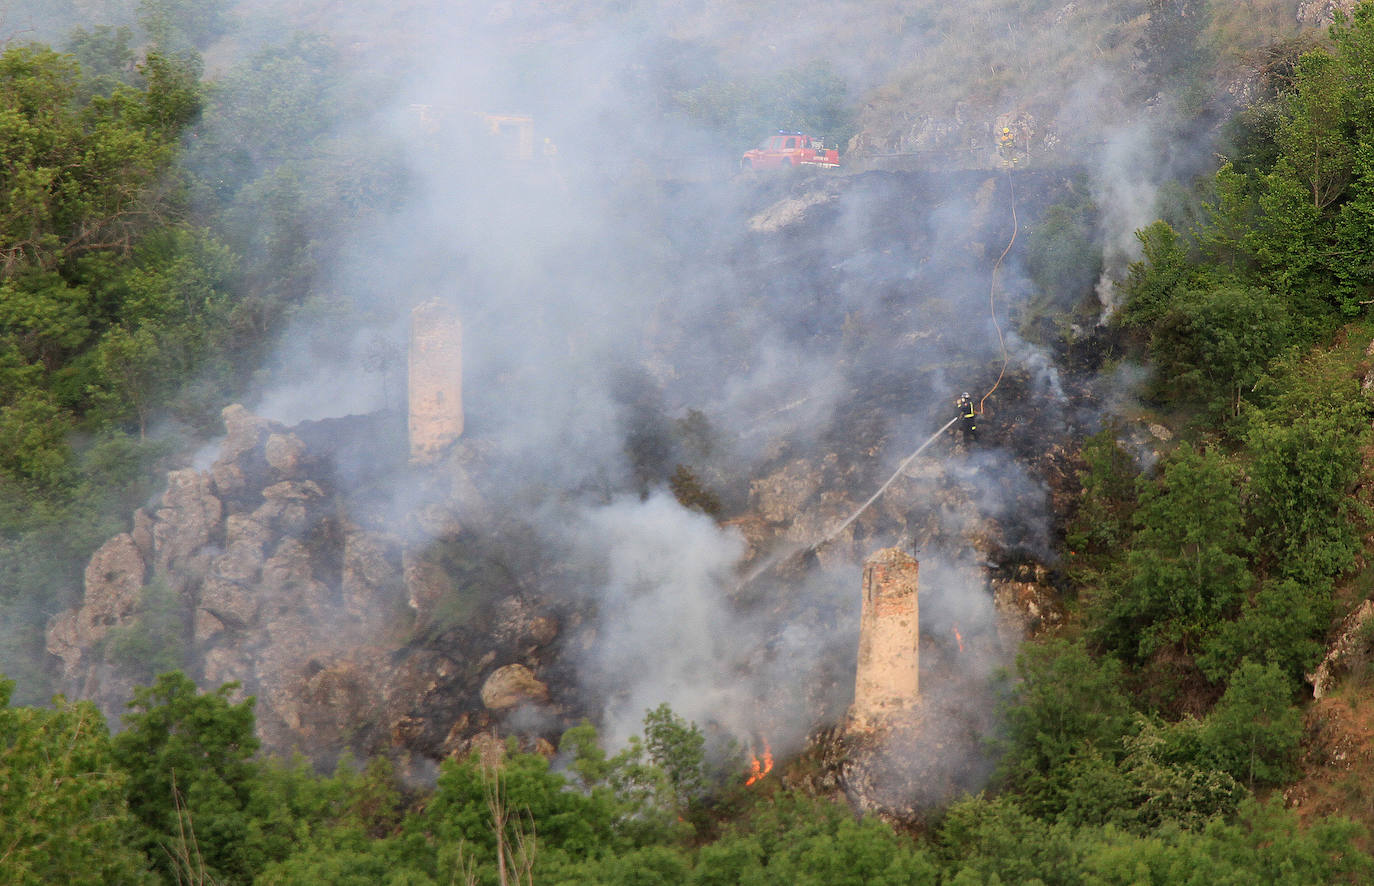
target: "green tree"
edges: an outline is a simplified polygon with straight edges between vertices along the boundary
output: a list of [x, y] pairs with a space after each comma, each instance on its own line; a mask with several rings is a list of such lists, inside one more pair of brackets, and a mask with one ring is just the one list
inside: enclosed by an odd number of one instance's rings
[[665, 772], [680, 810], [685, 810], [689, 804], [700, 797], [705, 789], [705, 737], [695, 723], [689, 723], [673, 712], [667, 703], [663, 703], [646, 713], [644, 724], [645, 743], [651, 760]]
[[677, 848], [662, 846], [635, 847], [621, 853], [562, 867], [554, 871], [547, 871], [544, 876], [547, 881], [574, 886], [676, 886], [688, 882], [690, 863], [685, 853]]
[[81, 69], [90, 82], [91, 93], [109, 93], [119, 85], [132, 85], [135, 72], [134, 34], [132, 28], [97, 25], [88, 30], [84, 27], [73, 30], [66, 41], [66, 50], [75, 57]]
[[1091, 291], [1101, 272], [1101, 251], [1095, 241], [1096, 210], [1084, 200], [1076, 203], [1059, 203], [1048, 207], [1037, 225], [1031, 230], [1026, 251], [1027, 269], [1040, 293], [1050, 298], [1058, 310], [1070, 310]]
[[1355, 178], [1348, 190], [1347, 199], [1340, 205], [1335, 223], [1334, 241], [1329, 248], [1329, 253], [1334, 257], [1333, 270], [1340, 287], [1342, 304], [1349, 308], [1344, 313], [1351, 314], [1366, 304], [1371, 286], [1374, 282], [1374, 260], [1370, 256], [1370, 244], [1374, 242], [1374, 133], [1363, 139], [1355, 147]]
[[935, 884], [937, 872], [929, 856], [882, 822], [872, 818], [857, 819], [845, 805], [783, 792], [759, 803], [729, 827], [717, 842], [701, 850], [690, 882], [694, 884], [740, 884], [744, 886], [813, 886], [854, 884]]
[[1104, 597], [1095, 613], [1094, 635], [1109, 648], [1142, 660], [1168, 644], [1186, 653], [1196, 651], [1199, 643], [1216, 629], [1221, 620], [1234, 617], [1252, 580], [1247, 558], [1252, 546], [1245, 530], [1237, 468], [1215, 450], [1199, 452], [1186, 445], [1169, 458], [1157, 483], [1148, 484], [1141, 494], [1137, 515], [1140, 526], [1127, 557], [1127, 577], [1123, 585]]
[[181, 51], [205, 48], [223, 32], [225, 15], [230, 7], [226, 0], [138, 0], [137, 9], [139, 23], [161, 50]]
[[1216, 683], [1222, 681], [1246, 658], [1276, 665], [1291, 680], [1299, 680], [1316, 664], [1324, 650], [1323, 638], [1334, 610], [1330, 580], [1299, 581], [1290, 578], [1265, 582], [1251, 600], [1246, 601], [1238, 618], [1221, 625], [1215, 635], [1207, 640], [1197, 661], [1205, 675]]
[[1177, 294], [1151, 327], [1149, 350], [1156, 369], [1156, 388], [1167, 393], [1170, 399], [1178, 403], [1197, 398], [1215, 414], [1237, 416], [1244, 394], [1253, 388], [1269, 361], [1280, 354], [1289, 341], [1285, 304], [1270, 292], [1250, 287], [1221, 286], [1205, 290], [1191, 290]]
[[1108, 427], [1084, 440], [1079, 454], [1085, 466], [1076, 473], [1081, 488], [1075, 502], [1076, 509], [1066, 529], [1066, 542], [1075, 579], [1082, 582], [1093, 582], [1102, 572], [1120, 560], [1122, 550], [1134, 531], [1134, 516], [1138, 501], [1137, 479], [1139, 472], [1131, 455], [1119, 445], [1115, 429]]
[[1203, 741], [1215, 765], [1249, 786], [1281, 784], [1293, 773], [1302, 732], [1302, 714], [1290, 701], [1293, 689], [1290, 679], [1275, 665], [1246, 661], [1233, 673], [1228, 689], [1206, 720]]
[[147, 858], [134, 847], [137, 824], [125, 805], [125, 776], [113, 763], [108, 732], [102, 716], [90, 702], [69, 703], [59, 696], [51, 709], [10, 707], [13, 682], [0, 679], [0, 881], [9, 884], [153, 884]]
[[1135, 233], [1142, 247], [1143, 258], [1129, 266], [1126, 279], [1119, 285], [1125, 298], [1117, 319], [1122, 325], [1147, 328], [1161, 317], [1179, 294], [1196, 285], [1198, 270], [1191, 261], [1185, 243], [1176, 231], [1163, 221], [1156, 221]]
[[1064, 808], [1071, 790], [1071, 761], [1094, 752], [1114, 761], [1122, 752], [1122, 739], [1133, 727], [1130, 702], [1121, 688], [1121, 667], [1111, 658], [1093, 659], [1082, 643], [1052, 641], [1025, 645], [1017, 659], [1018, 681], [1005, 707], [1005, 753], [999, 764], [999, 773], [1021, 795], [1026, 808], [1036, 815], [1053, 815]]
[[1197, 722], [1188, 718], [1177, 724], [1163, 724], [1139, 716], [1135, 730], [1123, 739], [1125, 753], [1118, 762], [1097, 752], [1072, 761], [1071, 785], [1065, 810], [1056, 820], [1075, 825], [1111, 825], [1141, 836], [1155, 833], [1162, 828], [1202, 829], [1213, 819], [1232, 815], [1247, 792], [1229, 774], [1217, 770], [1196, 752]]
[[1179, 91], [1196, 87], [1206, 58], [1204, 45], [1201, 38], [1211, 20], [1208, 5], [1202, 0], [1147, 0], [1148, 19], [1142, 41], [1146, 75], [1152, 87], [1160, 91]]
[[1293, 161], [1282, 155], [1271, 170], [1259, 176], [1256, 186], [1257, 213], [1251, 227], [1243, 236], [1244, 248], [1253, 262], [1253, 276], [1265, 287], [1288, 298], [1293, 298], [1312, 288], [1327, 290], [1331, 284], [1328, 273], [1329, 224], [1313, 201], [1308, 187], [1297, 174]]
[[21, 275], [16, 275], [0, 284], [0, 334], [12, 344], [27, 362], [40, 364], [50, 373], [60, 368], [91, 337], [91, 316], [94, 312], [89, 294], [83, 287], [72, 286], [55, 272], [30, 271]]
[[617, 833], [630, 842], [641, 844], [671, 840], [679, 826], [678, 808], [671, 783], [663, 769], [648, 760], [644, 742], [637, 736], [632, 736], [625, 747], [609, 758], [601, 746], [595, 728], [585, 721], [580, 725], [567, 730], [560, 740], [560, 753], [571, 756], [570, 770], [573, 784], [592, 799], [596, 805], [606, 809]]
[[253, 877], [246, 846], [251, 822], [247, 813], [257, 768], [251, 759], [259, 745], [254, 733], [253, 698], [231, 703], [237, 684], [226, 684], [212, 693], [200, 694], [192, 681], [179, 671], [160, 675], [151, 687], [137, 688], [124, 719], [126, 728], [113, 739], [114, 762], [128, 775], [129, 808], [146, 829], [143, 844], [168, 875], [176, 877], [186, 873], [176, 865], [185, 858], [186, 835], [192, 832], [210, 876], [246, 881]]
[[206, 98], [200, 81], [202, 69], [199, 57], [194, 55], [171, 55], [150, 50], [137, 70], [145, 85], [140, 111], [135, 118], [153, 131], [174, 137], [199, 119]]
[[70, 419], [43, 390], [39, 389], [25, 392], [8, 405], [0, 406], [0, 471], [24, 487], [49, 488], [66, 483], [72, 478], [71, 455], [66, 436], [71, 429]]
[[131, 412], [136, 420], [139, 438], [143, 439], [157, 401], [156, 395], [167, 380], [164, 356], [160, 347], [157, 324], [150, 323], [142, 325], [131, 331], [122, 326], [114, 326], [105, 333], [92, 356], [100, 382], [90, 388], [94, 406], [111, 419], [119, 420]]
[[[540, 755], [508, 752], [500, 762], [486, 763], [475, 754], [462, 761], [444, 761], [435, 793], [422, 815], [408, 821], [408, 836], [417, 850], [427, 844], [462, 850], [480, 868], [493, 869], [537, 833], [537, 863], [548, 866], [598, 857], [608, 848], [620, 845], [614, 830], [614, 807], [603, 798], [569, 790], [566, 779], [549, 769], [548, 761]], [[437, 877], [437, 867], [429, 871]]]
[[1291, 419], [1254, 422], [1245, 440], [1252, 458], [1248, 503], [1260, 547], [1273, 558], [1276, 573], [1307, 583], [1321, 583], [1350, 568], [1360, 547], [1359, 525], [1366, 513], [1352, 493], [1362, 474], [1362, 454], [1368, 435], [1368, 410], [1347, 381], [1346, 398], [1328, 408], [1325, 402], [1310, 403], [1303, 413]]
[[157, 674], [171, 671], [183, 665], [188, 631], [183, 619], [181, 599], [162, 578], [156, 578], [141, 590], [136, 619], [130, 623], [112, 627], [105, 641], [106, 660], [119, 666], [123, 672], [137, 679], [153, 680]]
[[1011, 796], [989, 798], [981, 794], [955, 803], [948, 809], [935, 837], [935, 843], [944, 868], [944, 882], [956, 884], [1066, 883], [1075, 881], [1074, 872], [1081, 866], [1080, 858], [1087, 848], [1087, 840], [1068, 825], [1048, 822], [1025, 812]]
[[1307, 53], [1298, 62], [1293, 90], [1285, 96], [1287, 114], [1276, 135], [1278, 146], [1291, 163], [1292, 174], [1307, 187], [1314, 209], [1321, 212], [1340, 198], [1350, 180], [1353, 169], [1354, 151], [1347, 139], [1347, 107], [1344, 73], [1338, 60], [1325, 51]]
[[163, 205], [147, 199], [149, 186], [167, 169], [174, 155], [176, 133], [146, 128], [146, 92], [122, 86], [107, 96], [94, 95], [82, 103], [80, 72], [72, 58], [42, 47], [20, 46], [0, 52], [0, 152], [7, 160], [0, 174], [0, 277], [6, 278], [29, 264], [51, 271], [64, 259], [89, 251], [130, 248], [137, 235], [158, 219]]

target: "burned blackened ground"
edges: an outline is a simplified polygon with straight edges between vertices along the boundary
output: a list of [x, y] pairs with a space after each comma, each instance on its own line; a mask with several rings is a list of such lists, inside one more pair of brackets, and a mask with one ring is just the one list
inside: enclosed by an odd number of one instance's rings
[[[464, 437], [432, 466], [409, 464], [403, 414], [391, 412], [283, 426], [228, 408], [229, 437], [208, 472], [188, 471], [101, 556], [124, 565], [128, 582], [88, 581], [85, 603], [48, 635], [74, 693], [89, 690], [116, 712], [130, 680], [87, 622], [110, 608], [121, 628], [139, 624], [138, 582], [146, 569], [164, 569], [186, 605], [188, 667], [207, 685], [235, 678], [259, 698], [260, 726], [268, 748], [307, 747], [323, 763], [345, 748], [434, 758], [461, 751], [492, 728], [534, 742], [649, 693], [652, 706], [686, 684], [701, 691], [693, 717], [722, 732], [761, 735], [785, 754], [813, 731], [841, 721], [852, 692], [857, 634], [858, 565], [873, 549], [900, 544], [923, 562], [924, 666], [962, 675], [949, 685], [973, 688], [984, 671], [957, 649], [959, 639], [990, 662], [1008, 646], [988, 614], [993, 584], [1052, 555], [1054, 488], [1067, 473], [1064, 445], [1092, 415], [1072, 407], [1074, 387], [1048, 356], [1015, 337], [1018, 307], [1028, 296], [1019, 241], [1007, 254], [994, 288], [992, 267], [1012, 236], [1012, 186], [1023, 227], [1057, 197], [1063, 176], [1026, 172], [750, 177], [703, 186], [666, 185], [645, 215], [658, 219], [658, 250], [628, 274], [656, 288], [618, 319], [614, 351], [591, 379], [528, 363], [494, 329], [527, 336], [570, 368], [600, 341], [588, 329], [614, 312], [586, 318], [517, 290], [510, 306], [462, 316], [475, 367]], [[648, 629], [675, 632], [688, 617], [714, 650], [647, 687], [635, 684], [657, 663], [600, 654], [633, 634], [632, 608]], [[945, 432], [868, 508], [853, 516], [905, 458], [953, 416], [953, 398], [966, 389], [979, 399], [992, 385], [976, 443]], [[610, 546], [650, 518], [663, 520], [662, 548], [618, 579]], [[676, 574], [714, 556], [720, 568], [675, 587]], [[528, 420], [560, 411], [577, 421], [555, 432]], [[619, 523], [597, 514], [627, 500], [645, 505]], [[709, 515], [658, 506], [670, 492]], [[673, 596], [702, 594], [698, 609], [672, 610]], [[568, 286], [586, 286], [591, 269], [573, 262]], [[669, 587], [664, 615], [655, 611], [656, 581]], [[993, 310], [1009, 343], [1005, 373]], [[548, 261], [574, 261], [573, 243]], [[972, 707], [951, 721], [981, 722]]]
[[[488, 515], [415, 557], [446, 578], [449, 590], [423, 609], [433, 615], [399, 657], [448, 661], [391, 736], [416, 753], [434, 757], [462, 746], [466, 737], [493, 726], [550, 739], [583, 716], [595, 717], [621, 689], [585, 678], [586, 658], [621, 614], [600, 597], [601, 566], [583, 562], [563, 536], [576, 510], [684, 484], [716, 504], [715, 518], [744, 532], [751, 555], [727, 599], [753, 634], [721, 669], [771, 689], [759, 703], [763, 721], [803, 719], [810, 730], [842, 720], [852, 689], [857, 621], [857, 563], [873, 548], [897, 542], [977, 575], [983, 586], [1052, 556], [1051, 492], [1068, 472], [1063, 447], [1093, 416], [1072, 406], [1073, 379], [1014, 334], [1029, 285], [1021, 271], [1026, 226], [1067, 187], [1072, 171], [956, 174], [874, 173], [850, 177], [742, 178], [726, 185], [663, 185], [661, 222], [674, 272], [665, 276], [643, 329], [625, 338], [623, 355], [606, 371], [616, 418], [601, 429], [623, 454], [624, 475], [599, 471], [562, 488], [519, 482], [522, 454], [483, 413], [482, 403], [536, 394], [521, 366], [511, 366], [507, 386], [474, 393], [460, 460]], [[966, 389], [977, 399], [997, 384], [984, 406], [980, 439], [966, 444], [950, 431], [840, 538], [811, 549], [887, 479], [902, 459], [952, 416], [953, 398]], [[922, 630], [930, 670], [961, 671], [960, 642], [991, 656], [1007, 643], [990, 621], [959, 623], [952, 612]], [[552, 702], [499, 711], [483, 710], [480, 690], [487, 675], [514, 655], [549, 686]], [[758, 372], [762, 341], [806, 364], [781, 370], [773, 398], [757, 394], [738, 403], [711, 396]], [[548, 616], [558, 627], [556, 640], [520, 648], [491, 642], [505, 606]], [[1022, 227], [993, 284], [993, 266], [1013, 235], [1012, 194]], [[981, 722], [979, 713], [950, 709], [950, 722]], [[531, 333], [539, 335], [549, 319], [531, 315]], [[1010, 343], [1004, 359], [996, 322]], [[940, 583], [929, 590], [938, 615]]]

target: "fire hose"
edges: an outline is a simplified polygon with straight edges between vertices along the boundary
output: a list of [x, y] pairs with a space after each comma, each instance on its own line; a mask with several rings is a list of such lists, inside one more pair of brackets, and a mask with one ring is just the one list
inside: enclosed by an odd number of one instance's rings
[[897, 469], [879, 489], [841, 524], [826, 535], [803, 547], [790, 547], [774, 555], [756, 567], [738, 583], [737, 590], [748, 586], [779, 563], [814, 552], [835, 538], [847, 528], [884, 494], [887, 490], [915, 459], [920, 456], [925, 449], [961, 418], [956, 416], [937, 430], [914, 452], [901, 462]]
[[1002, 366], [996, 381], [979, 402], [978, 409], [979, 414], [984, 413], [984, 404], [1000, 384], [1005, 374], [1009, 358], [1001, 326], [996, 314], [995, 301], [998, 273], [1005, 258], [1010, 251], [1017, 237], [1019, 230], [1014, 189], [1010, 168], [1006, 168], [1006, 173], [1013, 230], [1008, 243], [992, 268], [989, 298], [990, 311], [997, 333], [1002, 356]]
[[[880, 488], [842, 523], [825, 535], [804, 548], [795, 548], [771, 558], [753, 571], [741, 583], [740, 587], [750, 584], [753, 580], [779, 562], [801, 553], [811, 553], [833, 540], [858, 519], [873, 503], [877, 501], [917, 457], [942, 434], [961, 419], [957, 415], [937, 430], [909, 456], [901, 462], [897, 469]], [[1015, 196], [1010, 167], [1006, 171], [1013, 228], [1010, 239], [992, 268], [989, 298], [990, 313], [997, 332], [1002, 358], [1002, 367], [995, 382], [979, 401], [978, 412], [982, 415], [986, 401], [997, 389], [1004, 376], [1009, 360], [1005, 339], [996, 311], [995, 300], [997, 288], [997, 278], [1002, 264], [1012, 248], [1019, 233], [1019, 222], [1016, 210]]]
[[879, 498], [883, 495], [892, 484], [921, 453], [945, 431], [961, 419], [958, 415], [935, 432], [914, 452], [901, 462], [898, 468], [880, 488], [839, 526], [823, 537], [809, 546], [807, 550], [815, 550], [832, 540], [845, 530]]
[[[1005, 339], [996, 313], [995, 302], [998, 274], [1003, 262], [1015, 243], [1019, 230], [1019, 221], [1017, 216], [1014, 187], [1010, 167], [1006, 171], [1009, 194], [1011, 216], [1013, 224], [1012, 234], [1006, 246], [992, 268], [989, 298], [990, 313], [997, 332], [1002, 358], [1002, 366], [996, 381], [979, 402], [978, 412], [983, 414], [985, 401], [995, 392], [1004, 376], [1009, 360]], [[879, 489], [839, 526], [805, 549], [812, 552], [832, 540], [845, 530], [875, 502], [922, 452], [946, 430], [956, 423], [961, 418], [956, 416], [939, 429], [914, 452], [903, 461], [894, 473]]]

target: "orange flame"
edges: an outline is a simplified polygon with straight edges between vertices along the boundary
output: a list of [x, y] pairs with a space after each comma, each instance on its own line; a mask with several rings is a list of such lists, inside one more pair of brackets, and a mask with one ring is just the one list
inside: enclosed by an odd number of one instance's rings
[[957, 627], [954, 627], [954, 632], [958, 645], [958, 649], [961, 654], [964, 650], [964, 642], [962, 636]]
[[750, 775], [746, 781], [745, 786], [751, 786], [769, 773], [774, 765], [774, 761], [769, 744], [764, 740], [764, 748], [762, 756], [754, 756], [750, 763]]

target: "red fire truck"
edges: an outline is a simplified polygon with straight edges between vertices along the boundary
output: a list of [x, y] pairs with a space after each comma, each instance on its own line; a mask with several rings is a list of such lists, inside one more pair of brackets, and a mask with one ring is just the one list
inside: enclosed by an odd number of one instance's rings
[[746, 152], [741, 159], [741, 169], [787, 169], [801, 166], [835, 168], [839, 166], [838, 149], [826, 148], [822, 139], [801, 133], [781, 130], [766, 139], [756, 148]]

